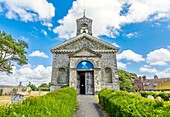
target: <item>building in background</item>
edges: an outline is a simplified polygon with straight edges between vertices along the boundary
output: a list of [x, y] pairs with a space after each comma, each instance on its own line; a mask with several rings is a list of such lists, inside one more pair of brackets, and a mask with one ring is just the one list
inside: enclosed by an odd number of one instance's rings
[[139, 91], [143, 90], [144, 91], [170, 91], [170, 78], [158, 78], [157, 74], [156, 76], [155, 74], [154, 79], [146, 79], [146, 76], [142, 76], [141, 78], [141, 76], [133, 81], [133, 85], [137, 86], [136, 87], [136, 90]]

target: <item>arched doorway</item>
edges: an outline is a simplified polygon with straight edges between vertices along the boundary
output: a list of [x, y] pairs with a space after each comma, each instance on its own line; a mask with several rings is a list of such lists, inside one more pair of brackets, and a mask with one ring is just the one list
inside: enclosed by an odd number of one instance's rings
[[82, 61], [78, 63], [77, 68], [77, 88], [79, 93], [82, 94], [88, 94], [86, 95], [94, 94], [94, 67], [92, 63], [88, 61]]

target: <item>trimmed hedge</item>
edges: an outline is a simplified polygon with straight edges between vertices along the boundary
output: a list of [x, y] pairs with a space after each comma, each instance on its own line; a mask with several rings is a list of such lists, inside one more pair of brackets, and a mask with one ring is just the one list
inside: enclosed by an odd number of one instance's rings
[[109, 113], [111, 117], [156, 117], [169, 117], [170, 115], [170, 102], [159, 101], [157, 100], [153, 100], [141, 97], [136, 94], [130, 94], [126, 92], [122, 91], [117, 91], [106, 89], [104, 89], [100, 91], [98, 95], [99, 97], [99, 102], [105, 111]]
[[43, 96], [35, 97], [30, 97], [25, 99], [22, 103], [18, 103], [12, 104], [8, 106], [4, 107], [0, 107], [0, 117], [73, 117], [75, 108], [76, 108], [77, 94], [76, 90], [72, 88], [66, 87], [68, 88], [65, 88], [51, 92]]
[[141, 91], [140, 93], [142, 97], [148, 97], [146, 96], [151, 95], [155, 98], [159, 96], [165, 101], [169, 101], [170, 97], [170, 93], [160, 92], [151, 92]]

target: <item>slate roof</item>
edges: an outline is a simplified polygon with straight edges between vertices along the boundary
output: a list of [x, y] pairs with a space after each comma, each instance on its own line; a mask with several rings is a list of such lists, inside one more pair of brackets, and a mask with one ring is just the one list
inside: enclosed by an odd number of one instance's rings
[[139, 78], [134, 80], [134, 85], [135, 85], [137, 90], [144, 90], [148, 91], [161, 90], [170, 90], [170, 77], [166, 78], [161, 78], [157, 79], [159, 78], [155, 79], [139, 79]]

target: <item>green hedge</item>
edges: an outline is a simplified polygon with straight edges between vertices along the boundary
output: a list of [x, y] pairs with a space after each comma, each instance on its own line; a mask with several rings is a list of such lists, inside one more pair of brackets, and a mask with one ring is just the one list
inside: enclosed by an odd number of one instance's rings
[[74, 111], [76, 107], [77, 93], [75, 89], [67, 87], [56, 91], [51, 92], [43, 96], [35, 97], [31, 97], [27, 98], [21, 103], [12, 104], [8, 106], [4, 107], [0, 107], [0, 117], [73, 117]]
[[151, 92], [141, 91], [140, 93], [142, 97], [148, 97], [146, 96], [151, 95], [155, 98], [159, 96], [165, 101], [169, 101], [170, 97], [170, 93], [160, 92]]
[[109, 113], [111, 117], [170, 117], [170, 102], [159, 101], [157, 100], [153, 100], [141, 97], [136, 94], [130, 94], [126, 92], [122, 91], [117, 91], [106, 89], [104, 89], [100, 91], [98, 95], [99, 97], [99, 102], [105, 111]]

